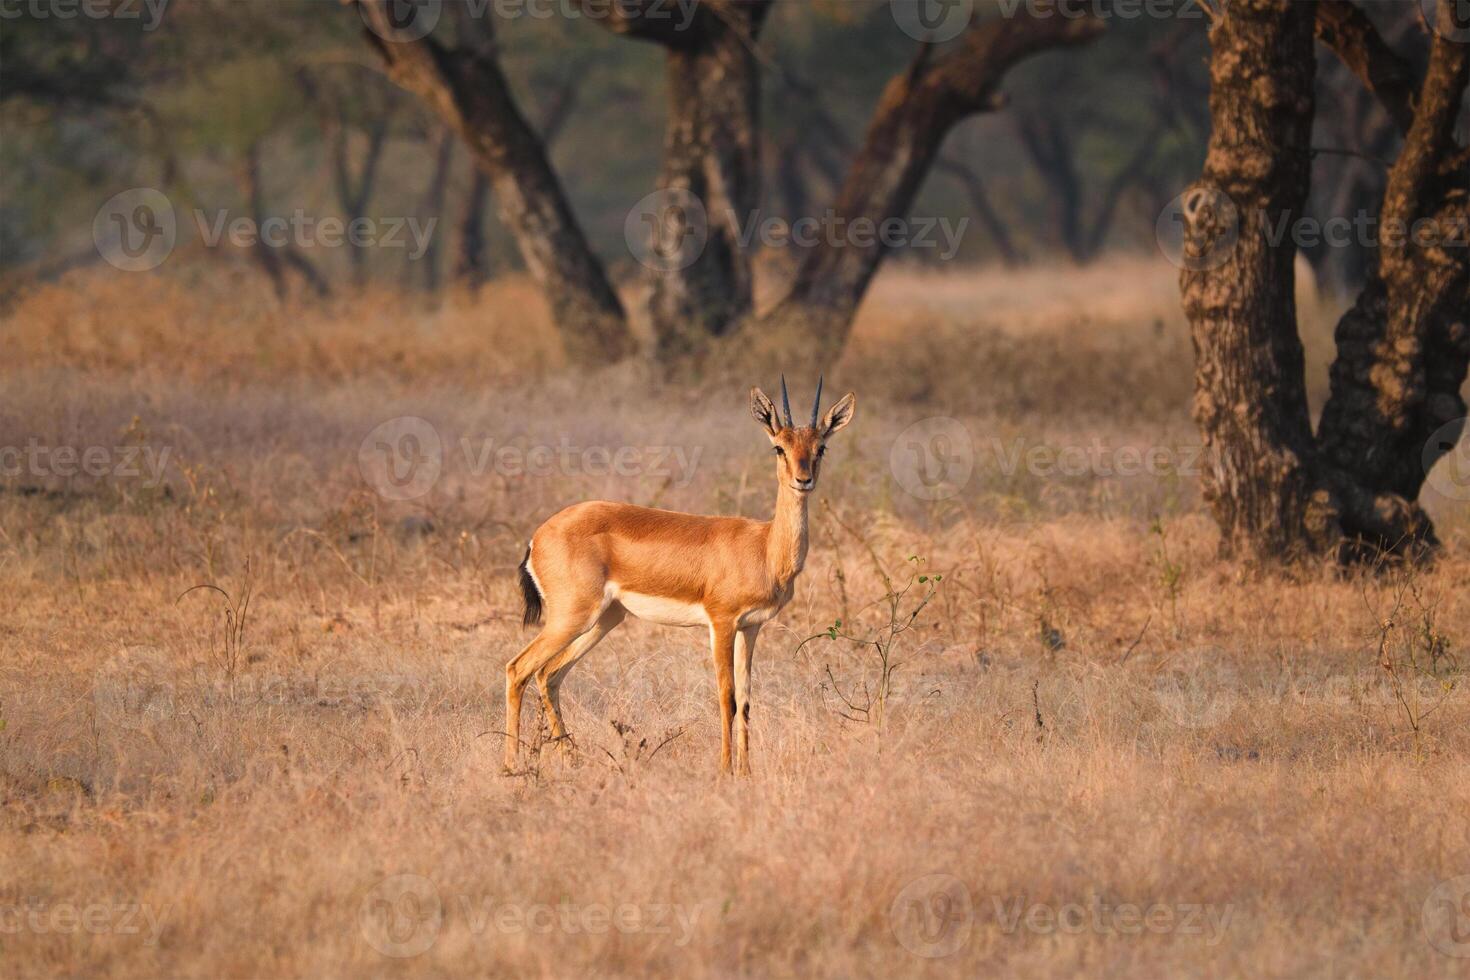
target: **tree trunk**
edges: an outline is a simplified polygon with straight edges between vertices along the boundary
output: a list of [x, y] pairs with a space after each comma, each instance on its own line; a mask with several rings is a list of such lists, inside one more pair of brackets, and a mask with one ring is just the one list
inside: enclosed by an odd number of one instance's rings
[[[1311, 6], [1286, 0], [1234, 0], [1212, 28], [1211, 107], [1214, 125], [1203, 181], [1185, 197], [1186, 251], [1181, 286], [1197, 352], [1195, 416], [1209, 452], [1203, 487], [1222, 531], [1223, 551], [1271, 562], [1321, 552], [1345, 558], [1424, 554], [1436, 544], [1433, 527], [1416, 501], [1429, 465], [1454, 442], [1446, 433], [1466, 411], [1459, 394], [1470, 360], [1470, 336], [1464, 323], [1470, 302], [1470, 267], [1455, 235], [1463, 236], [1470, 196], [1470, 156], [1452, 138], [1470, 67], [1465, 46], [1437, 37], [1404, 146], [1388, 177], [1377, 266], [1359, 297], [1338, 325], [1331, 394], [1314, 439], [1309, 427], [1293, 298], [1293, 248], [1289, 234], [1273, 247], [1266, 233], [1300, 219], [1308, 188], [1313, 20], [1328, 17], [1330, 30], [1315, 29], [1397, 117], [1403, 87], [1385, 83], [1397, 69], [1382, 60], [1393, 56], [1369, 25], [1347, 30], [1335, 1]], [[1427, 219], [1433, 240], [1400, 239], [1388, 229], [1395, 222], [1408, 229]], [[1439, 15], [1447, 18], [1451, 0], [1442, 0]]]
[[1427, 442], [1444, 425], [1463, 419], [1467, 409], [1460, 393], [1470, 362], [1470, 262], [1464, 237], [1470, 224], [1470, 176], [1466, 154], [1454, 144], [1454, 129], [1470, 73], [1470, 48], [1440, 36], [1432, 43], [1431, 60], [1402, 152], [1389, 173], [1381, 215], [1377, 264], [1355, 305], [1337, 326], [1338, 356], [1332, 371], [1332, 390], [1318, 430], [1324, 455], [1336, 467], [1351, 472], [1370, 492], [1415, 501], [1435, 455], [1424, 457]]
[[[385, 121], [378, 120], [367, 133], [367, 143], [362, 162], [356, 174], [353, 173], [350, 157], [351, 131], [344, 109], [338, 106], [338, 117], [327, 124], [332, 159], [335, 193], [339, 207], [349, 224], [366, 216], [368, 204], [375, 184], [378, 169], [389, 130]], [[361, 286], [367, 283], [366, 250], [348, 235], [348, 252], [354, 284]]]
[[[253, 141], [246, 149], [239, 176], [241, 186], [256, 229], [260, 229], [267, 217], [262, 183], [259, 141]], [[279, 255], [263, 241], [258, 234], [251, 250], [251, 256], [270, 281], [278, 300], [284, 301], [289, 293], [284, 268]]]
[[1084, 263], [1090, 258], [1086, 249], [1082, 224], [1082, 204], [1081, 181], [1075, 159], [1075, 150], [1069, 135], [1052, 112], [1033, 112], [1017, 116], [1017, 126], [1022, 145], [1049, 191], [1048, 197], [1059, 240], [1074, 263]]
[[330, 288], [326, 280], [312, 263], [297, 251], [289, 241], [278, 248], [268, 243], [259, 231], [270, 216], [266, 198], [261, 157], [261, 140], [254, 140], [247, 147], [238, 177], [256, 230], [256, 240], [251, 250], [251, 256], [270, 280], [278, 299], [285, 301], [290, 293], [286, 272], [287, 265], [296, 271], [319, 297], [329, 296]]
[[1298, 334], [1294, 293], [1294, 250], [1289, 237], [1272, 246], [1266, 231], [1300, 216], [1309, 190], [1314, 71], [1313, 5], [1286, 0], [1234, 0], [1212, 29], [1210, 108], [1214, 123], [1202, 180], [1185, 198], [1186, 266], [1181, 277], [1184, 310], [1191, 323], [1196, 359], [1196, 394], [1192, 413], [1203, 437], [1207, 462], [1202, 488], [1221, 530], [1223, 553], [1245, 557], [1279, 557], [1323, 549], [1331, 543], [1333, 519], [1328, 503], [1316, 496], [1315, 455], [1305, 390], [1303, 349]]
[[[489, 279], [485, 232], [485, 210], [490, 197], [490, 183], [483, 171], [477, 168], [474, 172], [470, 194], [464, 207], [458, 233], [459, 247], [454, 274], [455, 282], [477, 289]], [[578, 91], [585, 79], [585, 66], [573, 66], [571, 77], [555, 88], [541, 111], [540, 133], [543, 145], [549, 154], [576, 105]]]
[[544, 147], [520, 111], [490, 48], [446, 49], [430, 36], [418, 39], [399, 36], [381, 3], [359, 3], [363, 16], [372, 18], [377, 31], [365, 32], [383, 58], [394, 81], [423, 98], [462, 139], [489, 180], [501, 220], [514, 235], [528, 269], [547, 297], [569, 359], [583, 367], [604, 364], [632, 353], [635, 346], [620, 302], [571, 210], [563, 190], [547, 160]]
[[930, 45], [922, 45], [909, 69], [888, 83], [830, 215], [837, 234], [825, 234], [805, 255], [790, 293], [771, 311], [762, 328], [787, 332], [804, 352], [823, 362], [832, 360], [844, 345], [855, 313], [887, 250], [876, 232], [887, 219], [905, 220], [945, 137], [958, 120], [1000, 106], [997, 89], [1008, 69], [1026, 58], [1051, 48], [1086, 43], [1104, 29], [1098, 18], [1018, 16], [987, 21], [969, 29], [955, 48], [936, 58]]
[[[436, 222], [436, 229], [442, 221], [455, 143], [455, 135], [446, 128], [439, 134], [434, 157], [434, 166], [420, 213]], [[411, 259], [405, 263], [405, 269], [412, 270], [415, 264], [421, 267], [423, 289], [431, 293], [437, 292], [440, 285], [440, 235], [430, 234], [423, 253], [416, 261]]]
[[655, 271], [650, 311], [659, 354], [674, 357], [700, 349], [710, 336], [722, 336], [752, 308], [750, 251], [741, 240], [748, 224], [758, 219], [759, 193], [758, 109], [759, 103], [758, 67], [746, 41], [755, 35], [721, 26], [708, 38], [688, 48], [670, 48], [667, 57], [669, 116], [658, 189], [678, 193], [668, 199], [675, 207], [692, 199], [704, 207], [703, 231], [687, 227], [684, 215], [661, 214], [654, 223], [654, 250], [664, 267]]
[[455, 275], [457, 281], [472, 288], [478, 288], [488, 280], [489, 274], [485, 250], [486, 245], [484, 228], [485, 212], [490, 193], [489, 178], [480, 170], [476, 168], [469, 197], [465, 205], [459, 232], [459, 250]]
[[644, 226], [631, 232], [648, 234], [653, 284], [650, 311], [657, 354], [668, 359], [699, 351], [711, 338], [725, 334], [751, 311], [753, 286], [750, 258], [755, 241], [746, 238], [760, 203], [760, 71], [755, 47], [772, 0], [702, 0], [680, 28], [665, 0], [620, 0], [609, 7], [604, 0], [584, 0], [583, 6], [599, 11], [598, 22], [616, 34], [664, 46], [669, 104], [663, 159], [657, 182], [659, 194], [650, 199]]
[[[296, 69], [296, 79], [306, 99], [315, 105], [323, 133], [330, 179], [337, 206], [348, 225], [365, 216], [389, 133], [389, 123], [386, 110], [364, 131], [368, 142], [355, 174], [352, 162], [352, 118], [347, 106], [348, 98], [337, 86], [326, 84], [306, 66]], [[346, 245], [353, 282], [360, 287], [367, 281], [366, 250], [355, 240], [357, 236], [348, 235]]]

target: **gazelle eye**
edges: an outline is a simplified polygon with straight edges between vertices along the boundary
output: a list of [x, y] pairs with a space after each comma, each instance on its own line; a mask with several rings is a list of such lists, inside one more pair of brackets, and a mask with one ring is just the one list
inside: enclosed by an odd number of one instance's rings
[[819, 459], [825, 455], [826, 449], [825, 445], [818, 447], [816, 455]]
[[774, 447], [774, 451], [775, 455], [782, 457], [786, 456], [783, 447], [776, 446], [778, 447]]

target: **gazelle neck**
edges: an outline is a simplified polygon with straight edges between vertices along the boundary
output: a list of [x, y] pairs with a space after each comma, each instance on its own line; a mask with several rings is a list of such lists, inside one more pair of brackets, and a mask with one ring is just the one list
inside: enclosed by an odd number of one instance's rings
[[808, 547], [807, 510], [808, 493], [801, 493], [787, 486], [784, 481], [779, 485], [774, 517], [771, 521], [767, 546], [767, 565], [773, 580], [784, 583], [789, 582], [803, 569]]

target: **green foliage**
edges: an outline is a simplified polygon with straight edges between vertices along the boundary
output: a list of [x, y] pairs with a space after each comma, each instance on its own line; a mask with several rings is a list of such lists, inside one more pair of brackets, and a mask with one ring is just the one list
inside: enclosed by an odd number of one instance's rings
[[943, 574], [919, 572], [924, 559], [916, 555], [907, 557], [904, 574], [894, 574], [888, 570], [867, 538], [838, 519], [838, 524], [861, 545], [884, 588], [884, 594], [862, 607], [859, 616], [867, 614], [868, 625], [837, 619], [827, 628], [804, 639], [796, 649], [798, 653], [811, 642], [822, 640], [841, 644], [857, 658], [857, 678], [845, 682], [839, 679], [829, 662], [824, 669], [828, 684], [839, 701], [838, 714], [847, 720], [872, 724], [881, 737], [892, 692], [894, 675], [902, 664], [895, 656], [900, 649], [899, 639], [915, 627], [920, 615], [936, 596], [944, 578]]

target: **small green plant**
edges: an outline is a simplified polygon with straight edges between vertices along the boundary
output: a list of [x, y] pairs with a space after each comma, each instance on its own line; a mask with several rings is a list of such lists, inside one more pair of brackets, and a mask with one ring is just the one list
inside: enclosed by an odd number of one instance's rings
[[838, 619], [825, 629], [806, 638], [797, 646], [797, 652], [815, 641], [841, 642], [870, 657], [870, 667], [861, 679], [843, 686], [829, 663], [824, 666], [826, 677], [841, 704], [838, 713], [847, 720], [871, 724], [882, 733], [894, 675], [902, 663], [895, 658], [900, 637], [915, 627], [918, 617], [937, 595], [944, 576], [920, 571], [925, 559], [911, 554], [905, 562], [906, 576], [901, 579], [889, 573], [868, 540], [838, 519], [838, 524], [864, 546], [884, 588], [884, 593], [859, 611], [860, 616], [870, 610], [875, 613], [875, 626], [865, 629], [849, 620]]
[[1444, 705], [1457, 687], [1457, 665], [1450, 648], [1450, 641], [1437, 627], [1437, 600], [1426, 597], [1419, 583], [1414, 566], [1406, 566], [1396, 571], [1390, 587], [1391, 600], [1386, 612], [1372, 601], [1365, 584], [1362, 596], [1374, 619], [1374, 639], [1377, 665], [1387, 677], [1389, 689], [1408, 726], [1416, 759], [1424, 759], [1425, 721]]
[[1184, 628], [1179, 616], [1179, 600], [1183, 590], [1184, 567], [1171, 557], [1168, 545], [1168, 535], [1161, 517], [1155, 517], [1150, 526], [1150, 534], [1157, 538], [1157, 545], [1153, 560], [1158, 576], [1158, 581], [1167, 608], [1173, 636], [1177, 639], [1182, 637]]

